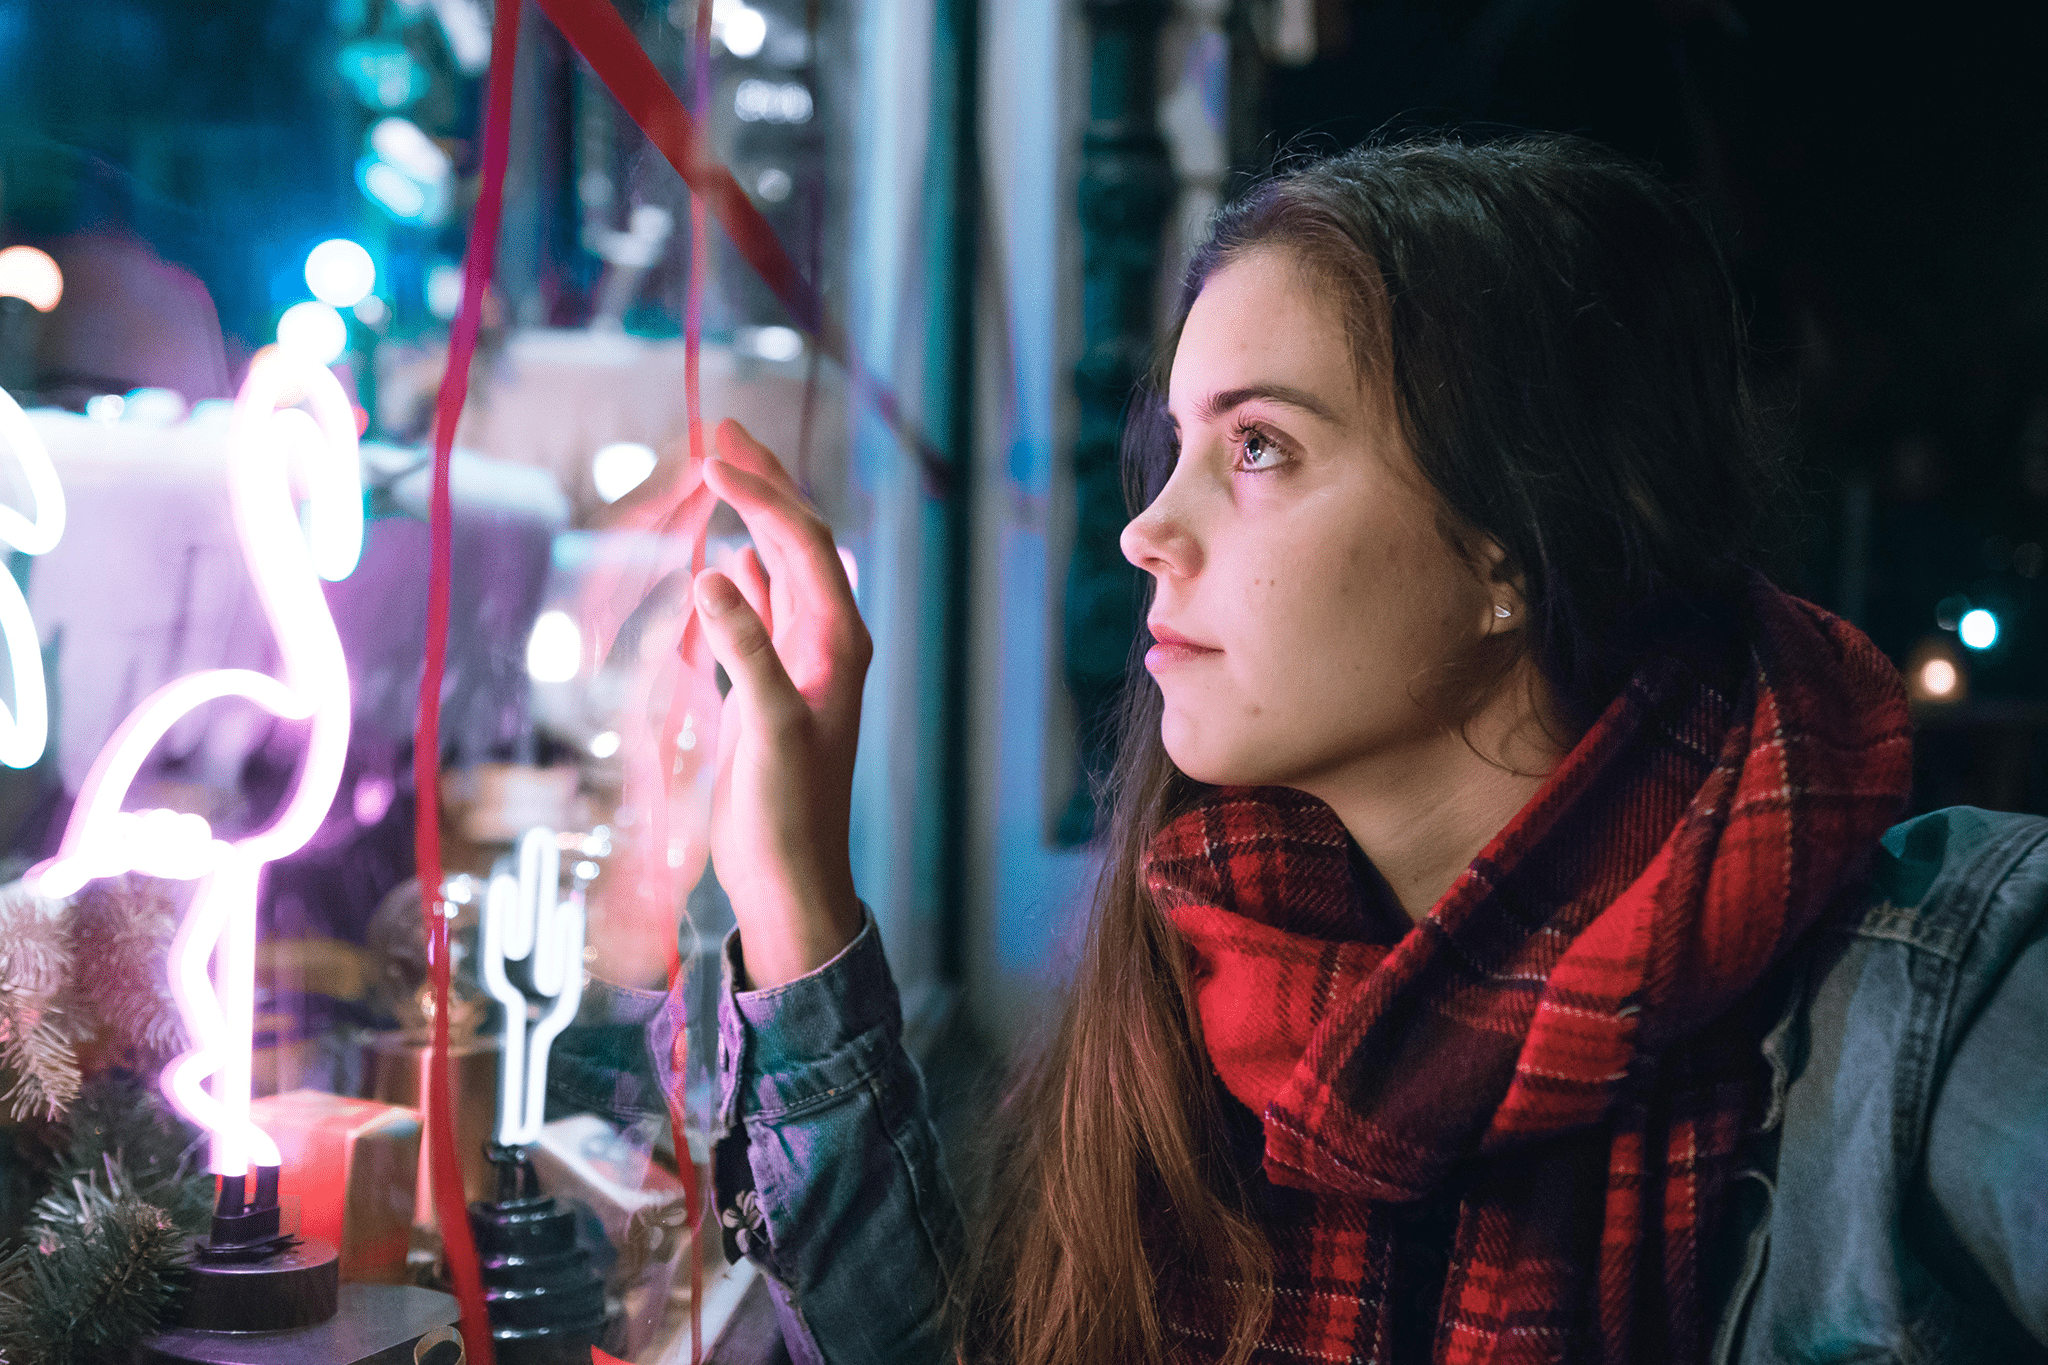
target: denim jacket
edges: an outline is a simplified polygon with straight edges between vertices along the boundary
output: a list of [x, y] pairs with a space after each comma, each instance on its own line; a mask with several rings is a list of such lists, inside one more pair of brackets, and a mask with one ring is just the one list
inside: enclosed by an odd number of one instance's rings
[[[1763, 1048], [1774, 1075], [1773, 1100], [1719, 1243], [1706, 1258], [1719, 1308], [1714, 1365], [1850, 1361], [1907, 1365], [2048, 1360], [2048, 820], [1954, 807], [1895, 827], [1883, 839], [1862, 912], [1817, 947]], [[728, 939], [720, 1024], [719, 1208], [733, 1244], [765, 1269], [787, 1349], [803, 1365], [941, 1365], [953, 1355], [945, 1307], [964, 1238], [960, 1213], [930, 1119], [919, 1070], [902, 1048], [900, 1003], [871, 918], [851, 945], [819, 970], [775, 989], [740, 992], [737, 936]]]

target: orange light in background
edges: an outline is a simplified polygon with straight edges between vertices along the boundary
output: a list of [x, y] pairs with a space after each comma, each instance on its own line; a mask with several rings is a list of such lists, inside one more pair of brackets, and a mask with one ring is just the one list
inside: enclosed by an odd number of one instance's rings
[[39, 249], [18, 244], [0, 251], [0, 297], [16, 297], [26, 301], [39, 312], [47, 313], [57, 306], [63, 291], [63, 278], [61, 270], [53, 258]]
[[1923, 704], [1944, 705], [1962, 701], [1968, 693], [1968, 673], [1952, 639], [1943, 635], [1925, 637], [1911, 651], [1904, 671], [1911, 701]]

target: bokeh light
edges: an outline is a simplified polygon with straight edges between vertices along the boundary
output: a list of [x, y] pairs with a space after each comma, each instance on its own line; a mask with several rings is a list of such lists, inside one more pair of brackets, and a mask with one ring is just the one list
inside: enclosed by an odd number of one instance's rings
[[606, 503], [614, 502], [644, 481], [652, 472], [656, 463], [656, 453], [646, 445], [632, 442], [615, 442], [602, 447], [595, 453], [592, 463], [592, 478], [598, 496]]
[[307, 286], [317, 299], [338, 309], [354, 307], [369, 295], [376, 279], [376, 266], [368, 251], [353, 240], [336, 238], [322, 242], [309, 253], [304, 270]]
[[1958, 633], [1963, 645], [1976, 650], [1990, 649], [1997, 641], [2000, 631], [1999, 623], [1996, 616], [1990, 611], [1982, 608], [1976, 608], [1964, 614], [1958, 624]]
[[53, 258], [38, 248], [17, 244], [0, 251], [0, 297], [16, 297], [24, 300], [38, 311], [47, 313], [56, 307], [63, 293], [63, 272]]
[[574, 679], [580, 671], [582, 646], [580, 630], [572, 617], [561, 609], [542, 612], [536, 621], [528, 640], [526, 652], [526, 666], [530, 678], [541, 683], [561, 683]]
[[284, 349], [319, 365], [331, 365], [346, 352], [348, 341], [347, 325], [337, 310], [329, 304], [317, 301], [305, 301], [288, 308], [280, 318], [277, 329], [277, 344]]

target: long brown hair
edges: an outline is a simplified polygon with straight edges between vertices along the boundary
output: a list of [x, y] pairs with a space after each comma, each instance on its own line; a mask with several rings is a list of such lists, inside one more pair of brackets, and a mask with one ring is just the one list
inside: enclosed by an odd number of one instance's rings
[[[1264, 181], [1219, 213], [1188, 272], [1180, 318], [1211, 271], [1254, 248], [1288, 250], [1342, 310], [1361, 375], [1390, 386], [1418, 470], [1437, 498], [1445, 542], [1465, 553], [1480, 535], [1499, 543], [1522, 582], [1527, 628], [1516, 633], [1571, 723], [1590, 721], [1659, 638], [1723, 612], [1769, 546], [1784, 474], [1757, 437], [1734, 291], [1710, 234], [1678, 198], [1646, 172], [1580, 139], [1543, 137], [1477, 144], [1439, 138], [1359, 149]], [[962, 1358], [978, 1365], [1132, 1365], [1177, 1355], [1160, 1306], [1178, 1286], [1234, 1300], [1224, 1360], [1247, 1360], [1272, 1311], [1270, 1253], [1226, 1158], [1219, 1107], [1178, 935], [1144, 889], [1143, 854], [1158, 830], [1206, 790], [1175, 769], [1160, 743], [1161, 693], [1137, 661], [1149, 639], [1140, 637], [1126, 689], [1117, 762], [1107, 787], [1106, 851], [1084, 948], [1057, 1034], [1013, 1089], [960, 1309]], [[1136, 398], [1125, 432], [1126, 480], [1134, 513], [1156, 496], [1176, 455], [1160, 397], [1178, 323], [1151, 384]]]

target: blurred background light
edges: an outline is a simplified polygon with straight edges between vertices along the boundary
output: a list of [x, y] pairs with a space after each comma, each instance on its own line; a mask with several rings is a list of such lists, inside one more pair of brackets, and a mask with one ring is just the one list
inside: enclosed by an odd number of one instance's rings
[[450, 207], [453, 167], [448, 155], [412, 121], [396, 116], [379, 119], [368, 134], [369, 151], [357, 164], [357, 180], [364, 193], [395, 219], [410, 224], [435, 224], [444, 219]]
[[580, 670], [582, 644], [579, 627], [568, 613], [558, 609], [543, 612], [536, 620], [527, 642], [526, 665], [529, 677], [536, 682], [559, 683], [574, 679]]
[[429, 183], [446, 177], [452, 172], [452, 164], [445, 152], [414, 123], [402, 117], [387, 117], [378, 121], [372, 128], [369, 135], [371, 148], [381, 159], [395, 166], [416, 180]]
[[85, 404], [85, 412], [87, 417], [93, 420], [106, 423], [118, 422], [121, 418], [127, 402], [123, 396], [114, 394], [103, 394], [89, 398]]
[[460, 307], [463, 287], [463, 274], [460, 266], [444, 262], [432, 267], [428, 272], [425, 289], [428, 308], [435, 318], [445, 321], [452, 319]]
[[183, 396], [171, 389], [160, 387], [140, 387], [125, 396], [121, 413], [121, 421], [159, 427], [172, 425], [183, 419], [186, 414], [186, 404]]
[[656, 454], [649, 446], [633, 442], [615, 442], [600, 448], [592, 458], [592, 481], [600, 498], [607, 503], [614, 502], [644, 481], [652, 472], [656, 463]]
[[600, 759], [608, 758], [617, 753], [621, 746], [621, 737], [616, 731], [605, 730], [592, 737], [588, 745], [588, 751], [594, 757]]
[[304, 270], [307, 285], [315, 298], [336, 308], [352, 308], [367, 297], [375, 284], [376, 266], [368, 251], [353, 240], [338, 238], [321, 242], [308, 255]]
[[750, 59], [759, 54], [767, 35], [767, 21], [764, 14], [739, 0], [713, 0], [712, 35], [735, 57]]
[[1969, 611], [1962, 616], [1958, 624], [1958, 632], [1963, 644], [1975, 650], [1985, 650], [1991, 648], [1997, 641], [2000, 629], [1997, 617], [1990, 611], [1980, 607]]
[[802, 334], [788, 326], [772, 325], [768, 326], [736, 328], [734, 335], [734, 350], [765, 360], [781, 362], [793, 361], [801, 357], [805, 348]]
[[277, 342], [280, 346], [320, 365], [332, 365], [346, 352], [348, 341], [347, 325], [337, 310], [329, 304], [317, 301], [304, 301], [286, 309], [277, 325]]
[[353, 311], [358, 320], [368, 327], [379, 327], [388, 320], [390, 309], [382, 299], [374, 295], [369, 295], [354, 305]]
[[1926, 661], [1920, 668], [1918, 678], [1921, 690], [1931, 698], [1947, 698], [1955, 694], [1959, 681], [1959, 673], [1953, 664], [1945, 659], [1936, 658]]
[[478, 0], [432, 0], [434, 11], [451, 53], [464, 74], [474, 76], [483, 73], [488, 67], [491, 48], [490, 20]]
[[786, 171], [778, 167], [768, 167], [759, 172], [756, 181], [756, 193], [763, 200], [773, 203], [780, 203], [788, 200], [793, 188], [793, 180]]
[[814, 107], [813, 97], [807, 87], [797, 82], [777, 82], [754, 79], [741, 80], [735, 89], [733, 105], [735, 116], [743, 122], [762, 122], [774, 124], [801, 124], [810, 121]]
[[358, 168], [359, 183], [365, 194], [397, 220], [409, 223], [423, 222], [426, 218], [429, 199], [427, 191], [387, 161], [365, 158]]
[[1963, 701], [1969, 692], [1968, 668], [1952, 637], [1945, 634], [1924, 636], [1909, 653], [1904, 669], [1905, 679], [1910, 698], [1917, 703], [1946, 705]]
[[404, 107], [426, 93], [431, 83], [431, 76], [411, 55], [402, 42], [384, 38], [366, 38], [345, 44], [337, 55], [335, 67], [362, 105], [375, 110], [393, 110]]
[[17, 244], [0, 251], [0, 296], [22, 298], [38, 311], [47, 313], [57, 306], [63, 291], [62, 271], [52, 257], [37, 248]]

